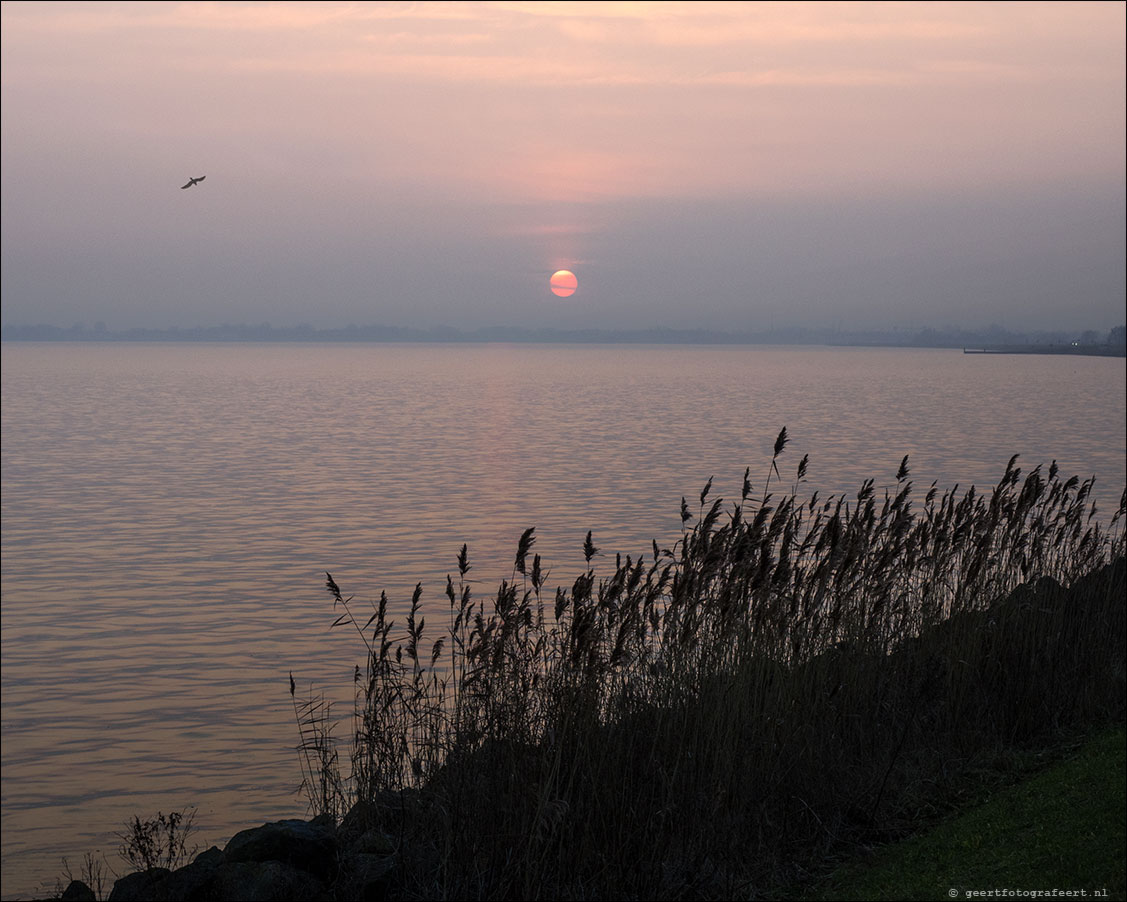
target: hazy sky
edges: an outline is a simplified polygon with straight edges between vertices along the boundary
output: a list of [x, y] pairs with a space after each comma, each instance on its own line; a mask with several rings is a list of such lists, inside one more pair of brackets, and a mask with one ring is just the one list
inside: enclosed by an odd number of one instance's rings
[[[1125, 3], [1073, 3], [124, 3], [2, 3], [2, 315], [4, 324], [104, 322], [111, 328], [212, 325], [224, 322], [341, 325], [763, 328], [790, 325], [896, 328], [956, 325], [1105, 330], [1125, 319]], [[580, 289], [566, 300], [549, 293], [548, 276], [560, 266], [575, 270]], [[181, 191], [189, 176], [207, 181]]]

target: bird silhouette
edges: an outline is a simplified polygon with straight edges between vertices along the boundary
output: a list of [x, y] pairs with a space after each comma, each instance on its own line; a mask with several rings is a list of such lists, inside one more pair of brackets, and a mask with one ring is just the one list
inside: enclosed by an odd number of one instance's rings
[[186, 185], [182, 186], [182, 190], [189, 188], [202, 181], [206, 178], [206, 176], [202, 176], [197, 178], [189, 177], [189, 181]]

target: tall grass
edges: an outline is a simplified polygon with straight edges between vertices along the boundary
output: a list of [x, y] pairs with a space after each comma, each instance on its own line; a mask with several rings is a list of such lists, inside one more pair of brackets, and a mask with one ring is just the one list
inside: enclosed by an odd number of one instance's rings
[[905, 457], [893, 488], [879, 496], [870, 480], [855, 495], [800, 498], [807, 460], [786, 481], [779, 467], [788, 441], [785, 428], [778, 437], [762, 491], [745, 475], [741, 499], [726, 506], [706, 485], [692, 505], [682, 498], [682, 535], [675, 543], [598, 569], [592, 535], [585, 542], [586, 567], [569, 587], [548, 590], [532, 528], [521, 536], [510, 575], [490, 598], [472, 594], [465, 546], [447, 583], [448, 619], [437, 632], [428, 632], [417, 587], [405, 625], [392, 622], [385, 595], [368, 611], [327, 578], [340, 627], [356, 629], [366, 656], [357, 668], [349, 776], [339, 774], [319, 701], [295, 710], [306, 731], [311, 802], [322, 813], [348, 810], [350, 827], [379, 829], [399, 843], [400, 885], [404, 894], [432, 898], [751, 898], [843, 842], [892, 830], [943, 773], [1002, 745], [1026, 742], [1068, 723], [1124, 718], [1124, 501], [1109, 523], [1101, 525], [1091, 500], [1093, 480], [1062, 479], [1055, 465], [1024, 474], [1012, 458], [992, 492], [928, 489], [917, 501]]

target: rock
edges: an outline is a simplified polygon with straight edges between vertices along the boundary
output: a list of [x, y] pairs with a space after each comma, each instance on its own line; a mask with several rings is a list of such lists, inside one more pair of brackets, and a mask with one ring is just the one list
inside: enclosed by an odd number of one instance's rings
[[356, 803], [344, 817], [338, 830], [338, 834], [345, 844], [351, 844], [358, 837], [374, 829], [386, 834], [397, 835], [402, 833], [405, 818], [416, 819], [423, 806], [423, 798], [417, 789], [405, 789], [400, 791], [380, 791], [372, 801]]
[[59, 898], [65, 902], [95, 902], [96, 897], [93, 891], [84, 882], [77, 880], [72, 880], [63, 892]]
[[248, 861], [223, 863], [216, 871], [207, 888], [207, 895], [194, 898], [212, 900], [228, 900], [240, 902], [291, 902], [296, 899], [305, 902], [332, 899], [323, 882], [308, 872], [282, 863], [274, 859], [262, 862]]
[[109, 896], [109, 902], [156, 902], [165, 898], [163, 894], [162, 885], [171, 872], [164, 868], [154, 868], [147, 871], [142, 871], [129, 874], [117, 880]]
[[224, 861], [224, 853], [215, 846], [197, 857], [192, 863], [173, 872], [159, 884], [152, 887], [157, 898], [171, 902], [182, 900], [206, 900], [214, 897], [210, 890], [217, 871]]
[[380, 806], [371, 802], [361, 801], [356, 803], [344, 816], [341, 822], [338, 833], [348, 842], [371, 829], [376, 828], [382, 825], [383, 819]]
[[338, 899], [356, 900], [356, 902], [381, 902], [389, 897], [393, 882], [393, 876], [396, 866], [396, 861], [394, 857], [379, 854], [353, 853], [346, 856], [341, 865], [338, 880], [335, 886], [335, 894]]
[[393, 839], [380, 831], [372, 829], [367, 831], [356, 838], [348, 845], [351, 852], [375, 855], [386, 857], [394, 855], [397, 850], [396, 845]]
[[[324, 845], [326, 828], [308, 825], [297, 821], [269, 824], [237, 834], [228, 845], [229, 850], [234, 846], [235, 855], [250, 856], [257, 854], [272, 856], [262, 860], [230, 860], [230, 854], [214, 847], [201, 854], [190, 864], [173, 872], [160, 868], [128, 875], [117, 881], [109, 898], [114, 902], [270, 902], [285, 900], [310, 900], [331, 899], [324, 880], [309, 871], [311, 867], [323, 872], [335, 869], [335, 848]], [[361, 890], [376, 879], [362, 870], [355, 882]], [[280, 854], [304, 862], [305, 868], [277, 859]]]
[[225, 859], [223, 851], [216, 846], [212, 846], [204, 852], [200, 853], [195, 859], [193, 864], [212, 864], [216, 866], [223, 863]]
[[225, 862], [229, 864], [244, 862], [277, 862], [309, 873], [326, 882], [331, 881], [335, 870], [337, 845], [333, 831], [325, 825], [297, 820], [285, 820], [265, 824], [261, 827], [244, 830], [232, 837], [224, 850]]

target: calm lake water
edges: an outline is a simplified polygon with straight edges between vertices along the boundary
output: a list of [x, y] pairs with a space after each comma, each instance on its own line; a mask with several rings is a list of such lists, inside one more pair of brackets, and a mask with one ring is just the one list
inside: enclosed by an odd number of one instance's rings
[[993, 485], [1015, 452], [1025, 467], [1057, 460], [1063, 472], [1098, 476], [1096, 497], [1109, 517], [1127, 480], [1124, 359], [970, 355], [944, 350], [639, 346], [60, 344], [4, 344], [2, 360], [2, 897], [25, 896], [58, 877], [64, 855], [76, 871], [84, 852], [101, 849], [117, 867], [115, 834], [128, 818], [196, 806], [201, 849], [265, 820], [304, 815], [288, 676], [325, 690], [349, 710], [351, 668], [363, 658], [354, 635], [328, 629], [334, 617], [323, 573], [363, 600], [387, 590], [394, 609], [403, 610], [417, 581], [438, 624], [446, 578], [464, 541], [483, 594], [511, 571], [517, 537], [534, 525], [552, 588], [579, 575], [586, 530], [605, 553], [648, 553], [652, 537], [668, 545], [679, 532], [679, 503], [715, 475], [714, 493], [737, 498], [745, 465], [761, 488], [776, 434], [785, 425], [792, 439], [779, 464], [785, 476], [809, 453], [808, 491], [855, 492], [865, 478], [892, 485], [901, 456], [908, 453], [916, 486]]

